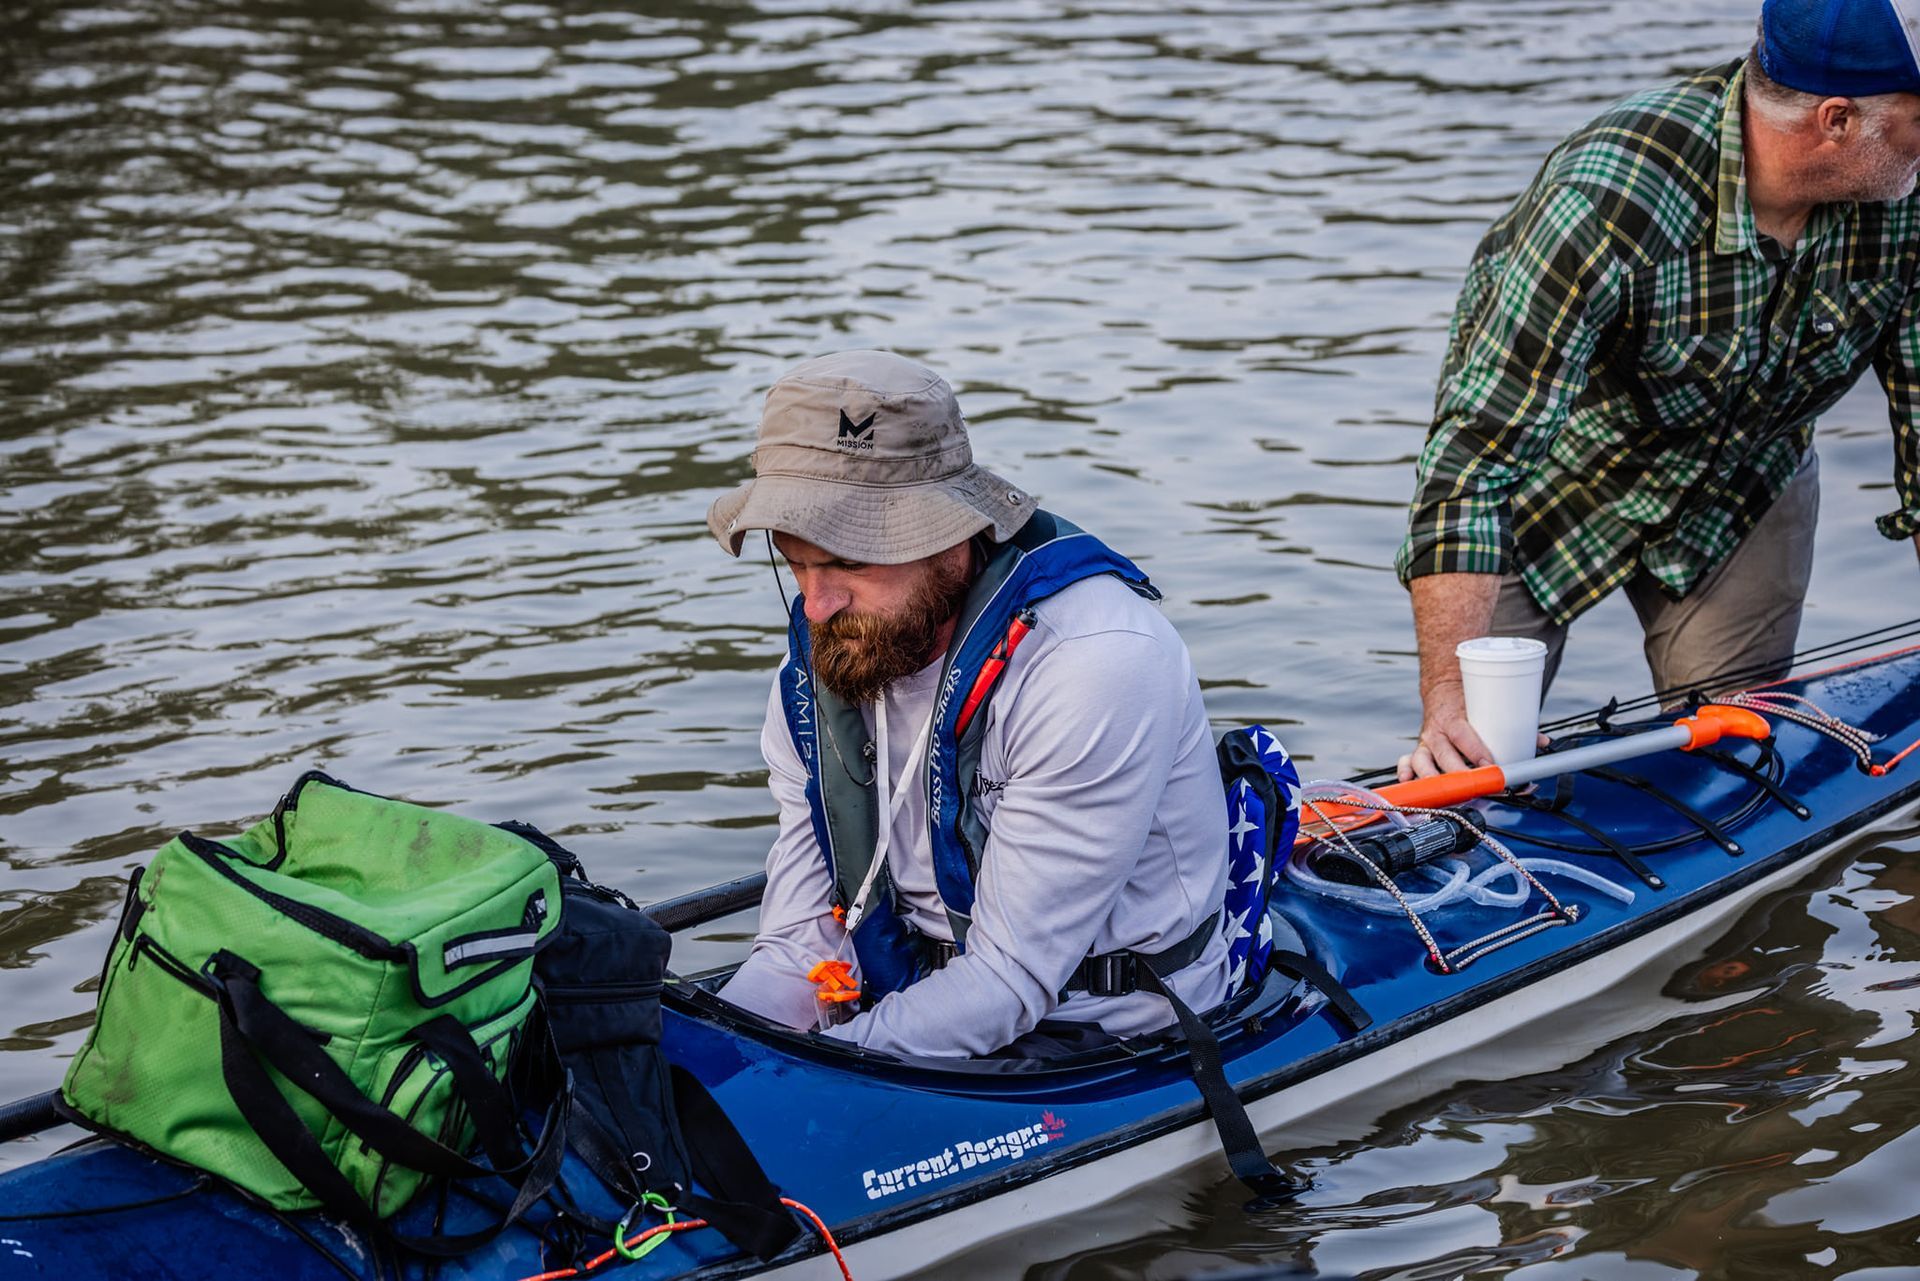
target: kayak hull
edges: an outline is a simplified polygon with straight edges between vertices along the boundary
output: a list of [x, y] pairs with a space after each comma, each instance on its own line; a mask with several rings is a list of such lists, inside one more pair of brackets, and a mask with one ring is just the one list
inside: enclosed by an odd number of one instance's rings
[[[1920, 766], [1876, 778], [1841, 743], [1795, 723], [1777, 725], [1777, 760], [1748, 745], [1734, 763], [1670, 751], [1577, 780], [1558, 814], [1534, 805], [1476, 801], [1494, 835], [1537, 870], [1533, 889], [1490, 864], [1468, 897], [1427, 914], [1425, 924], [1454, 973], [1430, 964], [1428, 946], [1404, 917], [1368, 911], [1290, 883], [1279, 896], [1277, 927], [1337, 978], [1373, 1021], [1358, 1033], [1336, 1018], [1322, 992], [1278, 974], [1213, 1016], [1228, 1074], [1270, 1147], [1282, 1146], [1303, 1121], [1353, 1100], [1439, 1087], [1448, 1061], [1534, 1030], [1572, 1059], [1608, 1034], [1579, 1004], [1674, 956], [1875, 827], [1911, 818], [1920, 797]], [[665, 1047], [712, 1091], [777, 1184], [822, 1216], [862, 1281], [923, 1270], [994, 1239], [1081, 1213], [1184, 1170], [1225, 1167], [1178, 1041], [1169, 1034], [1051, 1063], [902, 1061], [766, 1026], [687, 985], [667, 997]], [[428, 1268], [319, 1215], [280, 1216], [198, 1175], [110, 1142], [96, 1141], [0, 1176], [0, 1247], [23, 1274], [189, 1276], [226, 1261], [273, 1259], [283, 1281], [312, 1277], [424, 1275]], [[1920, 737], [1920, 655], [1902, 652], [1783, 685], [1881, 738], [1887, 755]], [[806, 1235], [771, 1266], [737, 1254], [715, 1231], [676, 1232], [626, 1276], [839, 1276], [818, 1239]], [[608, 1243], [552, 1239], [539, 1218], [471, 1255], [432, 1266], [435, 1277], [522, 1278], [586, 1259]], [[458, 1196], [402, 1215], [402, 1231], [465, 1231], [485, 1219], [484, 1208]], [[621, 1215], [582, 1167], [570, 1163], [565, 1178], [586, 1211], [610, 1220]], [[1595, 839], [1643, 852], [1645, 877]]]

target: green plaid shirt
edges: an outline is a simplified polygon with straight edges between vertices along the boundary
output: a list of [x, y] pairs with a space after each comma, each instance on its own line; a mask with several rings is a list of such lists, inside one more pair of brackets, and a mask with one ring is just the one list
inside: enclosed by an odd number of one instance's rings
[[1813, 422], [1873, 364], [1890, 398], [1899, 510], [1879, 518], [1879, 531], [1895, 539], [1920, 530], [1920, 336], [1920, 199], [1817, 208], [1793, 252], [1757, 235], [1744, 184], [1740, 61], [1622, 102], [1565, 141], [1478, 247], [1458, 303], [1397, 569], [1403, 581], [1437, 572], [1519, 573], [1545, 612], [1568, 622], [1642, 568], [1677, 598], [1729, 553], [1785, 487], [1811, 443]]

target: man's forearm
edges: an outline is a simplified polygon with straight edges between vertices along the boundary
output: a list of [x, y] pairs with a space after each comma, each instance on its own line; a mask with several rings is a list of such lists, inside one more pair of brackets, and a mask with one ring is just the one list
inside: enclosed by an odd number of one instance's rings
[[1409, 584], [1419, 657], [1420, 693], [1423, 705], [1431, 709], [1434, 693], [1448, 687], [1458, 687], [1461, 679], [1455, 648], [1462, 641], [1489, 634], [1501, 583], [1499, 574], [1443, 573], [1416, 578]]

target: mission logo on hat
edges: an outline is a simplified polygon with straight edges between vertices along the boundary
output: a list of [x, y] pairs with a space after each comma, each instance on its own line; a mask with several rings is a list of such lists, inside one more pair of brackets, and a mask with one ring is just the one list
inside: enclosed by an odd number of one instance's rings
[[1865, 97], [1897, 92], [1920, 93], [1920, 0], [1764, 0], [1761, 17], [1760, 62], [1767, 76], [1780, 86], [1823, 97]]
[[738, 556], [745, 533], [758, 529], [790, 533], [842, 559], [867, 564], [902, 564], [934, 555], [989, 529], [995, 542], [1010, 539], [1033, 514], [1037, 501], [973, 462], [964, 419], [949, 384], [926, 367], [886, 351], [849, 351], [816, 358], [783, 375], [768, 392], [752, 461], [756, 478], [717, 499], [708, 510], [709, 529], [729, 553]]

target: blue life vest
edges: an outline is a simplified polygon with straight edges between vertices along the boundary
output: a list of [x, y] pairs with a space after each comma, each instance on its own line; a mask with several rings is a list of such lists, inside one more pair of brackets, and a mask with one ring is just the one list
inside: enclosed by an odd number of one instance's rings
[[1267, 974], [1274, 936], [1270, 908], [1272, 891], [1293, 848], [1299, 826], [1300, 782], [1297, 770], [1277, 738], [1263, 726], [1255, 725], [1227, 732], [1221, 739], [1218, 751], [1229, 808], [1229, 875], [1225, 907], [1229, 945], [1229, 996], [1258, 986]]
[[[962, 732], [956, 732], [963, 709], [996, 652], [1003, 663], [1010, 625], [1033, 606], [1082, 579], [1111, 573], [1148, 600], [1160, 598], [1138, 567], [1071, 523], [1040, 510], [1008, 542], [984, 546], [988, 557], [963, 606], [938, 687], [924, 779], [936, 887], [952, 928], [956, 951], [964, 951], [986, 827], [968, 787], [978, 765], [986, 717], [975, 712]], [[793, 601], [787, 661], [780, 674], [780, 694], [790, 735], [808, 775], [806, 791], [814, 834], [834, 879], [834, 906], [847, 909], [870, 868], [879, 830], [873, 743], [860, 710], [813, 681], [804, 598]], [[865, 988], [871, 998], [906, 987], [927, 972], [927, 958], [898, 909], [887, 868], [875, 878], [874, 899], [852, 934]]]

